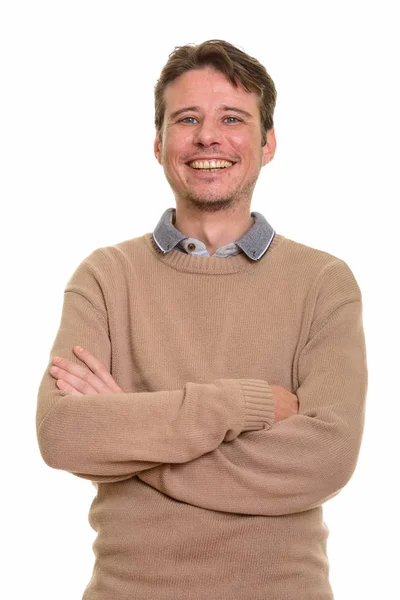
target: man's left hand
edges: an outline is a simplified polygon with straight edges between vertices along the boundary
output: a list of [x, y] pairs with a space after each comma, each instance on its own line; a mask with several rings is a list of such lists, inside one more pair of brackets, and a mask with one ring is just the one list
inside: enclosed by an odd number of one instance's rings
[[57, 379], [57, 386], [63, 391], [69, 394], [78, 396], [108, 393], [122, 393], [124, 392], [116, 382], [108, 371], [106, 366], [99, 361], [91, 352], [76, 345], [73, 349], [75, 355], [86, 364], [88, 368], [74, 363], [65, 358], [55, 357], [52, 358], [53, 365], [50, 369], [51, 375]]

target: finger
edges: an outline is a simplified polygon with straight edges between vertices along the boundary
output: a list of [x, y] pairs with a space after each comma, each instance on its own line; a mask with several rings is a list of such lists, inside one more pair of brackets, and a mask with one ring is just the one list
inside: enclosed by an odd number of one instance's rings
[[80, 392], [84, 395], [93, 394], [98, 394], [97, 390], [91, 386], [88, 382], [72, 374], [65, 370], [54, 366], [50, 368], [50, 373], [56, 378], [64, 381], [67, 385], [71, 386], [76, 390]]
[[73, 349], [78, 358], [87, 364], [87, 365], [96, 376], [101, 379], [108, 388], [112, 391], [116, 393], [124, 392], [121, 387], [116, 383], [106, 366], [97, 359], [92, 353], [85, 349], [83, 349], [79, 346], [75, 346]]
[[[79, 379], [87, 382], [94, 392], [99, 393], [105, 393], [110, 391], [101, 379], [100, 379], [84, 366], [75, 363], [65, 358], [57, 357], [53, 357], [52, 362], [56, 364], [51, 369], [52, 374], [57, 374], [57, 368], [69, 373]], [[73, 381], [69, 379], [68, 381], [73, 384], [75, 380]], [[88, 391], [85, 393], [92, 393]]]
[[62, 379], [58, 379], [56, 383], [59, 388], [64, 392], [67, 394], [75, 395], [76, 396], [80, 396], [84, 395], [82, 394], [77, 390], [63, 380]]

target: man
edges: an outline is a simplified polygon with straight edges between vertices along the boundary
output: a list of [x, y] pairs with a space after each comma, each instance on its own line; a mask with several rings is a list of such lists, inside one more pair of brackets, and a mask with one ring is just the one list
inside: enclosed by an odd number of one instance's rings
[[176, 207], [165, 212], [153, 233], [92, 252], [78, 267], [66, 287], [61, 323], [39, 391], [37, 421], [39, 445], [45, 462], [97, 483], [97, 494], [90, 511], [90, 523], [98, 534], [94, 547], [96, 558], [93, 576], [84, 594], [84, 600], [152, 599], [191, 600], [327, 600], [332, 598], [326, 549], [328, 531], [323, 521], [322, 504], [341, 490], [354, 472], [362, 435], [367, 376], [360, 290], [347, 263], [325, 252], [296, 243], [275, 232], [261, 214], [249, 211], [253, 192], [261, 168], [273, 158], [276, 144], [273, 123], [276, 92], [270, 76], [258, 61], [226, 42], [214, 40], [199, 45], [178, 48], [169, 58], [155, 89], [156, 121], [155, 154], [175, 195]]

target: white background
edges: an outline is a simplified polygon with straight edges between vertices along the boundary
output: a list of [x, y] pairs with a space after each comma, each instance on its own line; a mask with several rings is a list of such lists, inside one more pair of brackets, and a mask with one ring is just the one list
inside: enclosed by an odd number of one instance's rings
[[398, 499], [395, 490], [398, 468], [399, 373], [398, 252], [395, 206], [399, 200], [399, 34], [394, 1], [250, 1], [238, 4], [171, 1], [165, 4], [79, 0], [0, 3], [1, 108], [1, 272], [3, 396], [2, 401], [2, 549], [7, 554], [1, 589], [8, 587], [7, 599], [71, 600], [80, 598], [91, 576], [93, 534], [86, 517], [95, 490], [90, 483], [47, 467], [39, 457], [35, 429], [36, 394], [59, 323], [64, 286], [80, 261], [96, 248], [151, 232], [164, 209], [175, 204], [153, 152], [153, 87], [173, 46], [215, 38], [227, 39], [261, 61], [273, 77], [278, 91], [275, 125], [278, 144], [275, 160], [262, 171], [251, 208], [262, 212], [280, 234], [341, 257], [350, 265], [362, 290], [370, 377], [364, 439], [356, 473], [342, 492], [325, 505], [325, 519], [331, 531], [328, 548], [335, 600], [398, 598]]

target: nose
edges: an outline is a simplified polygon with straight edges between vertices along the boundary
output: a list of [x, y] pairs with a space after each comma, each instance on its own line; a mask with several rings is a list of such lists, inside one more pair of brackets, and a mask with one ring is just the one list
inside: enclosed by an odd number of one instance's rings
[[219, 129], [218, 124], [211, 120], [204, 119], [199, 125], [196, 129], [195, 141], [198, 145], [203, 146], [210, 146], [214, 144], [221, 144], [221, 133]]

